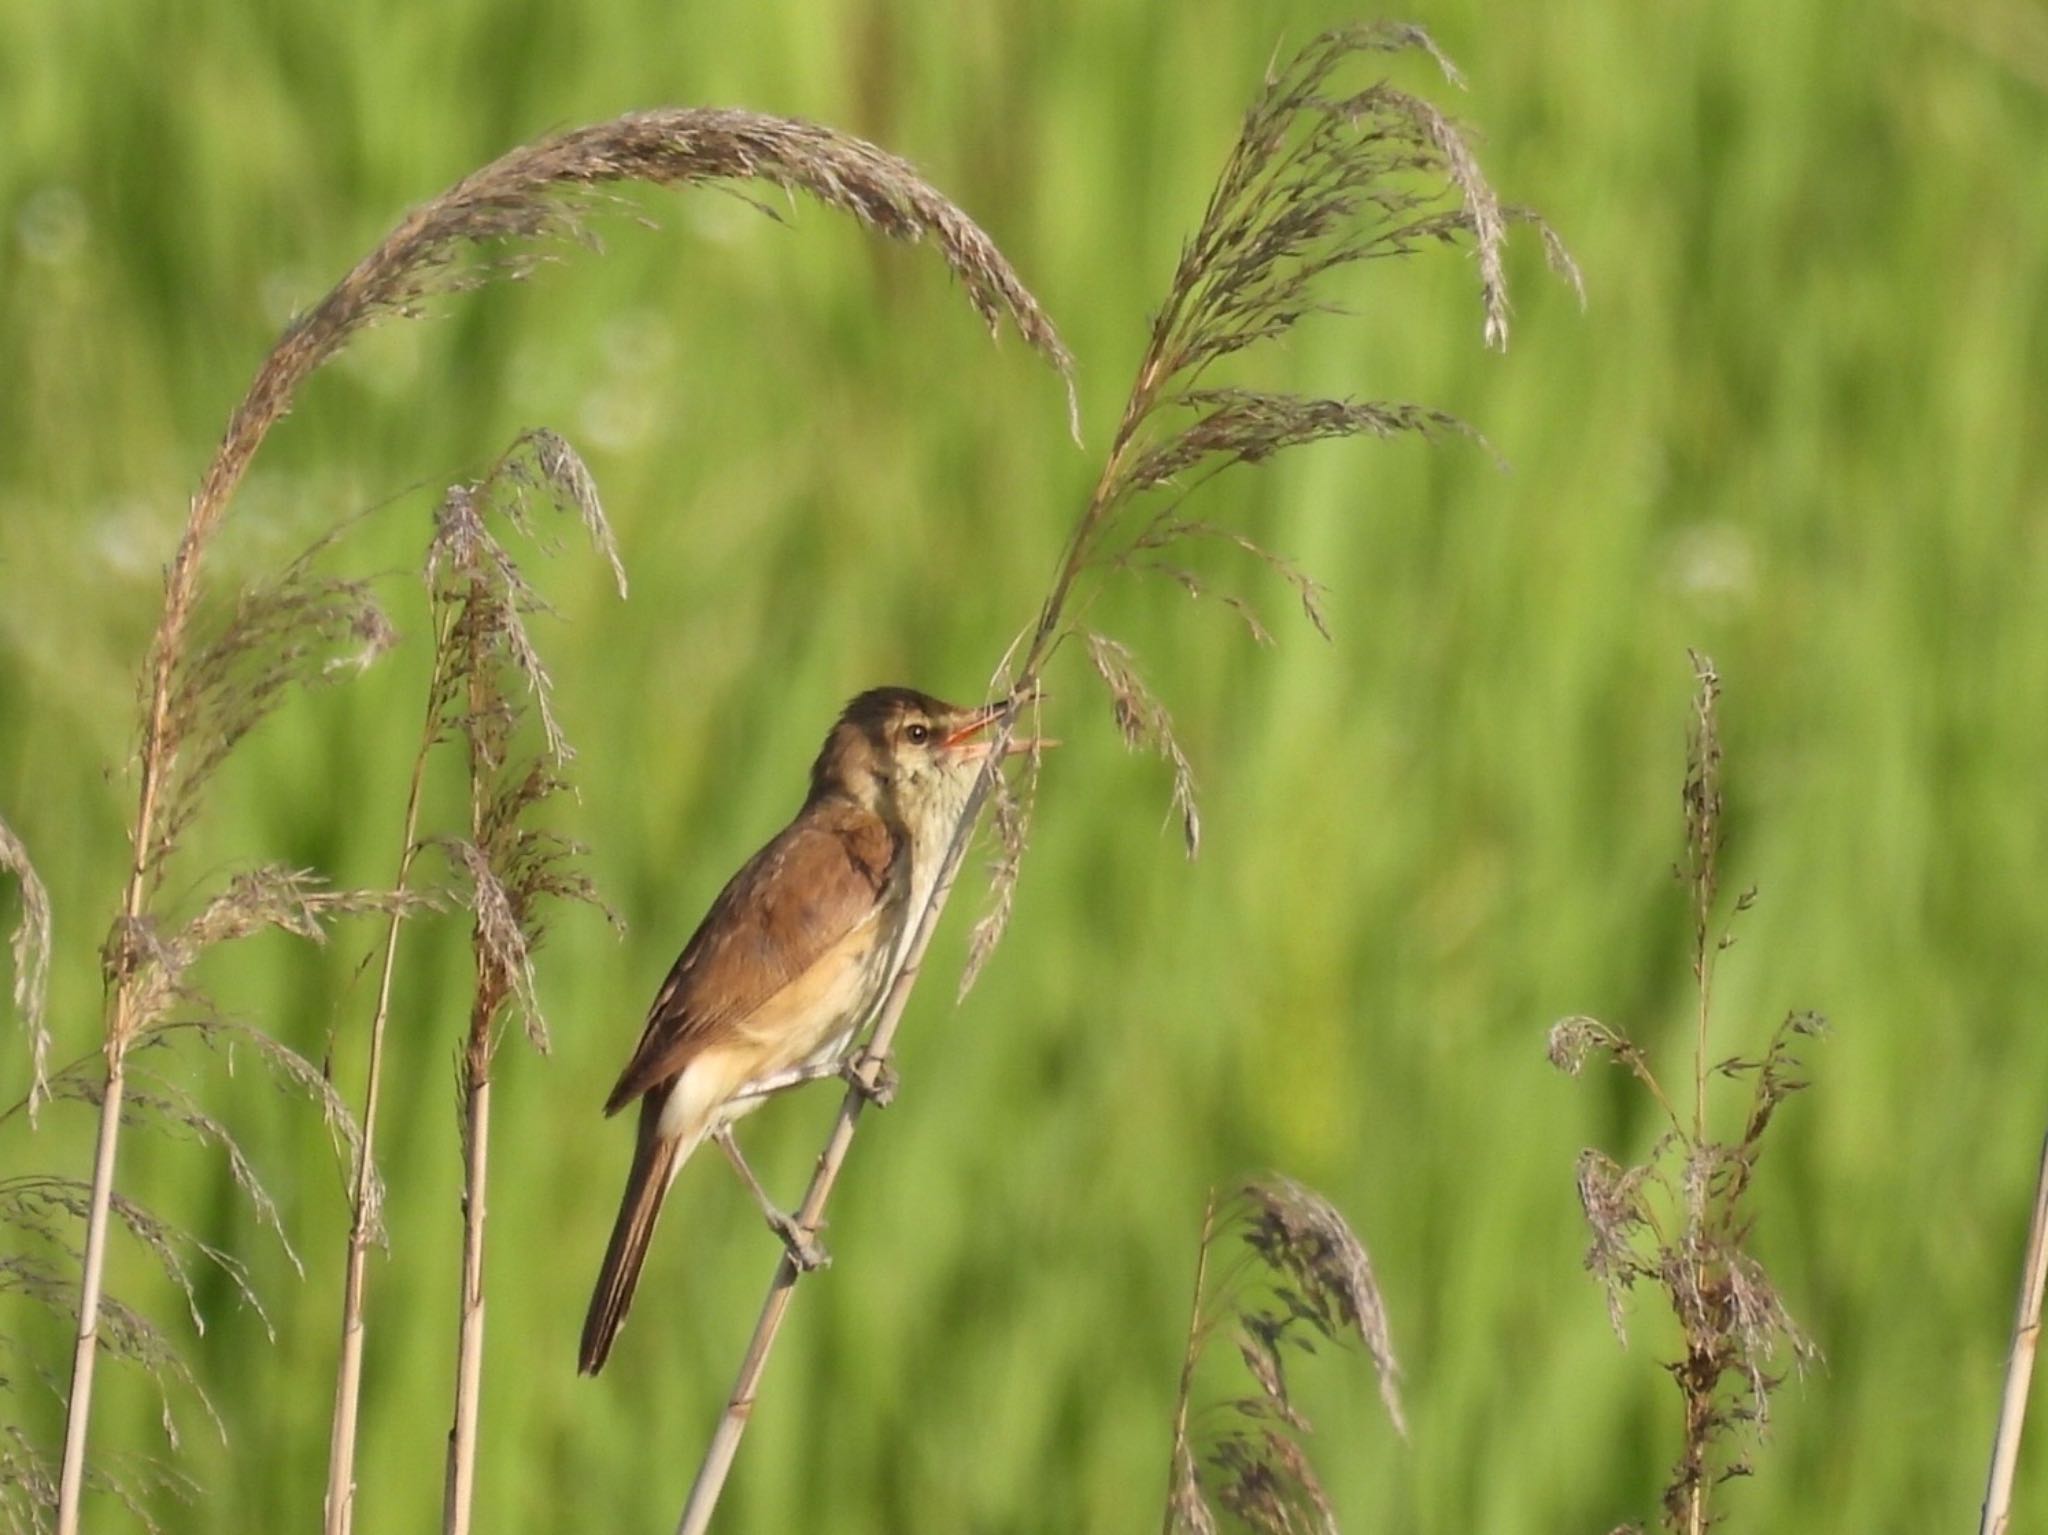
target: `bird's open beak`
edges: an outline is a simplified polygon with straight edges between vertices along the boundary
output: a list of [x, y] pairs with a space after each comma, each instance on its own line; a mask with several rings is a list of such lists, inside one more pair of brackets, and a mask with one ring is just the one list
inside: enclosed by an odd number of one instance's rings
[[[990, 743], [977, 737], [1003, 716], [1008, 703], [994, 703], [974, 711], [940, 740], [944, 748], [971, 759], [987, 755]], [[1039, 738], [1013, 738], [1007, 743], [1005, 755], [1027, 754], [1059, 744], [1055, 741]]]

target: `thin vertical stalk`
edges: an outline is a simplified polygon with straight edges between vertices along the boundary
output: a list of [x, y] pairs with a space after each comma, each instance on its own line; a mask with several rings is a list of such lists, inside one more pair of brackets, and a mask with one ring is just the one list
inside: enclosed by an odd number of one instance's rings
[[464, 1238], [459, 1317], [456, 1396], [450, 1439], [443, 1527], [444, 1535], [468, 1535], [474, 1496], [485, 1322], [483, 1275], [490, 1102], [489, 1005], [480, 997], [472, 1023], [472, 1042], [465, 1061], [464, 1119], [467, 1128], [464, 1197]]
[[[389, 1016], [399, 932], [404, 918], [403, 908], [394, 908], [385, 933], [377, 996], [372, 1015], [358, 1163], [352, 1186], [352, 1221], [348, 1239], [340, 1346], [325, 1506], [324, 1535], [347, 1535], [352, 1526], [355, 1489], [355, 1465], [365, 1333], [364, 1313], [368, 1251], [378, 1223], [371, 1203], [375, 1188], [375, 1141], [381, 1092], [384, 1040]], [[421, 743], [412, 767], [403, 824], [403, 842], [394, 889], [402, 895], [408, 888], [417, 851], [417, 829], [426, 761], [434, 740], [448, 626], [443, 625], [428, 686], [428, 707]]]
[[[1713, 929], [1720, 832], [1720, 751], [1715, 715], [1718, 680], [1710, 658], [1699, 652], [1690, 653], [1698, 685], [1686, 785], [1695, 935], [1694, 972], [1697, 992], [1693, 1132], [1687, 1152], [1689, 1170], [1707, 1146], [1706, 1110], [1712, 990], [1718, 948]], [[1688, 1472], [1685, 1500], [1687, 1535], [1704, 1535], [1709, 1525], [1709, 1478], [1706, 1468], [1707, 1447], [1714, 1431], [1713, 1393], [1720, 1374], [1719, 1364], [1703, 1356], [1703, 1347], [1687, 1325], [1686, 1358], [1677, 1369], [1685, 1401], [1684, 1445]], [[1685, 1178], [1688, 1233], [1704, 1223], [1708, 1181], [1689, 1175]], [[1694, 1252], [1690, 1240], [1686, 1244], [1694, 1291], [1705, 1294], [1716, 1279], [1704, 1250]]]
[[1707, 1072], [1707, 1052], [1710, 1006], [1710, 983], [1704, 977], [1699, 985], [1696, 1047], [1694, 1077], [1695, 1094], [1694, 1098], [1693, 1144], [1696, 1149], [1705, 1143], [1705, 1107]]
[[[454, 1414], [450, 1432], [443, 1526], [444, 1535], [468, 1535], [473, 1505], [485, 1320], [483, 1280], [485, 1197], [488, 1167], [492, 1032], [503, 993], [479, 926], [475, 934], [476, 986], [462, 1066], [461, 1124], [464, 1134], [463, 1246]], [[491, 595], [481, 574], [472, 576], [462, 619], [450, 618], [466, 630], [468, 717], [464, 723], [469, 755], [472, 841], [481, 848], [490, 775], [498, 766], [487, 740], [487, 716], [493, 704], [487, 668], [487, 640], [480, 617], [486, 610]]]
[[1218, 1204], [1217, 1191], [1212, 1187], [1207, 1199], [1201, 1228], [1186, 1347], [1180, 1374], [1174, 1423], [1173, 1446], [1167, 1497], [1162, 1522], [1162, 1535], [1172, 1535], [1184, 1452], [1187, 1448], [1188, 1419], [1195, 1369], [1201, 1351], [1202, 1329], [1202, 1306]]
[[1721, 827], [1720, 747], [1715, 713], [1720, 681], [1710, 656], [1689, 650], [1698, 685], [1689, 737], [1685, 796], [1695, 948], [1693, 964], [1697, 995], [1694, 1085], [1693, 1151], [1706, 1144], [1706, 1087], [1710, 1068], [1708, 1050], [1714, 965], [1721, 944], [1714, 937]]
[[1696, 943], [1694, 966], [1697, 999], [1694, 1071], [1694, 1110], [1692, 1143], [1695, 1151], [1706, 1143], [1706, 1094], [1709, 1065], [1708, 1052], [1715, 950], [1710, 938], [1714, 884], [1711, 862], [1715, 855], [1712, 839], [1718, 834], [1711, 806], [1719, 790], [1713, 779], [1711, 766], [1706, 766], [1702, 794], [1708, 808], [1703, 809], [1700, 834], [1704, 841], [1695, 855], [1702, 863], [1695, 875]]
[[[167, 580], [166, 603], [150, 655], [150, 697], [139, 758], [140, 783], [129, 870], [115, 932], [117, 956], [124, 950], [129, 928], [140, 921], [147, 901], [160, 793], [175, 747], [166, 745], [173, 678], [196, 591], [200, 559], [206, 539], [218, 521], [263, 430], [260, 426], [237, 458], [239, 411], [193, 505]], [[117, 957], [112, 982], [111, 1014], [105, 1036], [106, 1070], [82, 1263], [78, 1320], [59, 1483], [56, 1535], [77, 1535], [98, 1343], [98, 1328], [125, 1078], [125, 1055], [139, 1022], [127, 966]]]
[[[79, 1317], [59, 1488], [58, 1535], [77, 1535], [85, 1454], [97, 1346], [99, 1311], [124, 1082], [125, 1040], [117, 1033], [110, 1036], [107, 1047], [108, 1069], [103, 1091], [83, 1265]], [[126, 1010], [117, 1002], [117, 1018]]]
[[2000, 1413], [1996, 1429], [1988, 1484], [1980, 1525], [1980, 1535], [2003, 1535], [2008, 1530], [2021, 1436], [2042, 1323], [2044, 1291], [2048, 1291], [2048, 1138], [2044, 1142]]

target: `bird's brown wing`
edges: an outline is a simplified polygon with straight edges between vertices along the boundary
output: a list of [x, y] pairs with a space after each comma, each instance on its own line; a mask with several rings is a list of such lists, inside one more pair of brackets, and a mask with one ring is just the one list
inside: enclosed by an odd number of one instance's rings
[[891, 881], [905, 877], [897, 838], [881, 819], [849, 803], [814, 803], [738, 872], [719, 895], [656, 995], [641, 1039], [606, 1103], [609, 1115], [682, 1071], [696, 1055], [743, 1027], [748, 1018], [864, 925], [882, 918]]

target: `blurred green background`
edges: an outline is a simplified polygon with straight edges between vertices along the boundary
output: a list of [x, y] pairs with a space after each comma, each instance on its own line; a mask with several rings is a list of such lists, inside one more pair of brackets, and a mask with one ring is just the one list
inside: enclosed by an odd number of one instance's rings
[[[1585, 1275], [1572, 1169], [1581, 1145], [1641, 1153], [1655, 1127], [1618, 1075], [1563, 1080], [1542, 1060], [1545, 1027], [1581, 1010], [1633, 1028], [1679, 1070], [1689, 994], [1675, 854], [1690, 644], [1726, 674], [1731, 886], [1762, 887], [1719, 990], [1730, 1050], [1801, 1005], [1837, 1022], [1763, 1166], [1755, 1243], [1829, 1362], [1781, 1394], [1755, 1478], [1726, 1493], [1731, 1529], [1968, 1528], [1980, 1496], [2047, 1086], [2048, 762], [2048, 23], [2024, 0], [1831, 8], [1755, 1], [1412, 6], [1472, 79], [1456, 101], [1505, 195], [1546, 209], [1586, 269], [1585, 316], [1523, 247], [1512, 350], [1482, 353], [1470, 263], [1454, 254], [1360, 274], [1278, 362], [1298, 387], [1430, 401], [1478, 423], [1511, 467], [1466, 447], [1330, 445], [1218, 482], [1203, 506], [1301, 559], [1331, 587], [1333, 645], [1290, 618], [1285, 588], [1255, 580], [1284, 643], [1259, 651], [1219, 612], [1133, 591], [1106, 610], [1174, 711], [1204, 787], [1205, 854], [1182, 860], [1157, 764], [1122, 753], [1095, 683], [1073, 664], [1052, 677], [1057, 733], [1011, 935], [964, 1007], [949, 1000], [971, 899], [959, 903], [905, 1027], [899, 1104], [864, 1128], [831, 1218], [836, 1267], [800, 1292], [723, 1513], [726, 1530], [1138, 1530], [1157, 1520], [1199, 1209], [1209, 1183], [1272, 1165], [1331, 1194], [1375, 1250], [1407, 1370], [1411, 1445], [1386, 1430], [1360, 1357], [1305, 1372], [1320, 1460], [1349, 1530], [1589, 1532], [1652, 1515], [1677, 1428], [1654, 1307], [1624, 1354]], [[827, 119], [906, 153], [998, 237], [1078, 354], [1089, 450], [1069, 443], [1057, 384], [1012, 336], [992, 348], [931, 253], [886, 248], [809, 206], [783, 229], [723, 196], [646, 199], [659, 228], [613, 223], [608, 251], [376, 333], [313, 384], [261, 457], [217, 553], [216, 593], [272, 568], [342, 514], [405, 492], [352, 546], [411, 631], [430, 493], [533, 424], [561, 429], [594, 465], [635, 583], [623, 606], [579, 549], [541, 576], [562, 617], [543, 626], [582, 794], [565, 815], [630, 932], [565, 915], [543, 958], [554, 1058], [509, 1043], [499, 1071], [480, 1528], [667, 1529], [739, 1356], [775, 1247], [715, 1157], [686, 1171], [616, 1363], [597, 1383], [573, 1378], [574, 1340], [627, 1160], [630, 1129], [597, 1113], [663, 970], [725, 877], [794, 807], [815, 742], [846, 695], [883, 680], [971, 698], [1036, 602], [1111, 428], [1153, 304], [1267, 60], [1349, 12], [1327, 4], [449, 3], [7, 3], [0, 13], [0, 803], [39, 859], [56, 903], [59, 1059], [94, 1046], [97, 948], [121, 880], [136, 676], [187, 493], [268, 340], [410, 206], [517, 140], [642, 105], [727, 102]], [[228, 1431], [177, 1396], [195, 1502], [152, 1505], [170, 1530], [308, 1528], [323, 1484], [346, 1202], [316, 1113], [203, 1056], [193, 1069], [280, 1199], [301, 1281], [204, 1148], [141, 1134], [126, 1141], [120, 1188], [249, 1261], [277, 1333], [211, 1283], [202, 1339], [137, 1250], [116, 1249], [112, 1283], [171, 1327]], [[385, 1128], [392, 1248], [374, 1263], [359, 1529], [425, 1528], [439, 1503], [459, 1249], [452, 1065], [467, 972], [460, 920], [410, 940]], [[257, 857], [388, 879], [424, 659], [417, 644], [359, 682], [292, 703], [222, 778], [172, 894]], [[216, 991], [360, 1089], [366, 927], [320, 951], [266, 938], [211, 967]], [[751, 1119], [747, 1141], [776, 1188], [799, 1189], [836, 1098], [823, 1088]], [[90, 1117], [73, 1105], [0, 1128], [0, 1167], [88, 1173]], [[108, 1369], [96, 1423], [107, 1457], [165, 1456], [152, 1391]], [[3, 1313], [31, 1360], [63, 1376], [65, 1338], [15, 1307]], [[13, 1411], [48, 1429], [55, 1399], [16, 1358]], [[2022, 1524], [2048, 1521], [2048, 1462], [2022, 1466]], [[21, 1093], [26, 1056], [8, 1039], [0, 1098]]]

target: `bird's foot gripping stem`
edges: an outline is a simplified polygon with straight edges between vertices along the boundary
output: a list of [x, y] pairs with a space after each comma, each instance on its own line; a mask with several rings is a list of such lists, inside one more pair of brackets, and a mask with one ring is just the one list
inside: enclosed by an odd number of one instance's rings
[[729, 1125], [720, 1125], [710, 1133], [757, 1202], [766, 1223], [782, 1242], [790, 1260], [800, 1273], [812, 1272], [830, 1265], [830, 1255], [813, 1233], [806, 1231], [798, 1220], [775, 1205], [743, 1156]]
[[781, 1241], [790, 1260], [799, 1273], [809, 1273], [830, 1266], [831, 1255], [815, 1236], [806, 1232], [795, 1218], [781, 1210], [765, 1210], [767, 1223]]
[[[899, 1083], [898, 1074], [887, 1059], [874, 1056], [864, 1050], [846, 1058], [840, 1068], [840, 1073], [851, 1087], [876, 1108], [885, 1109], [893, 1102]], [[867, 1074], [871, 1067], [873, 1073], [872, 1082]]]

